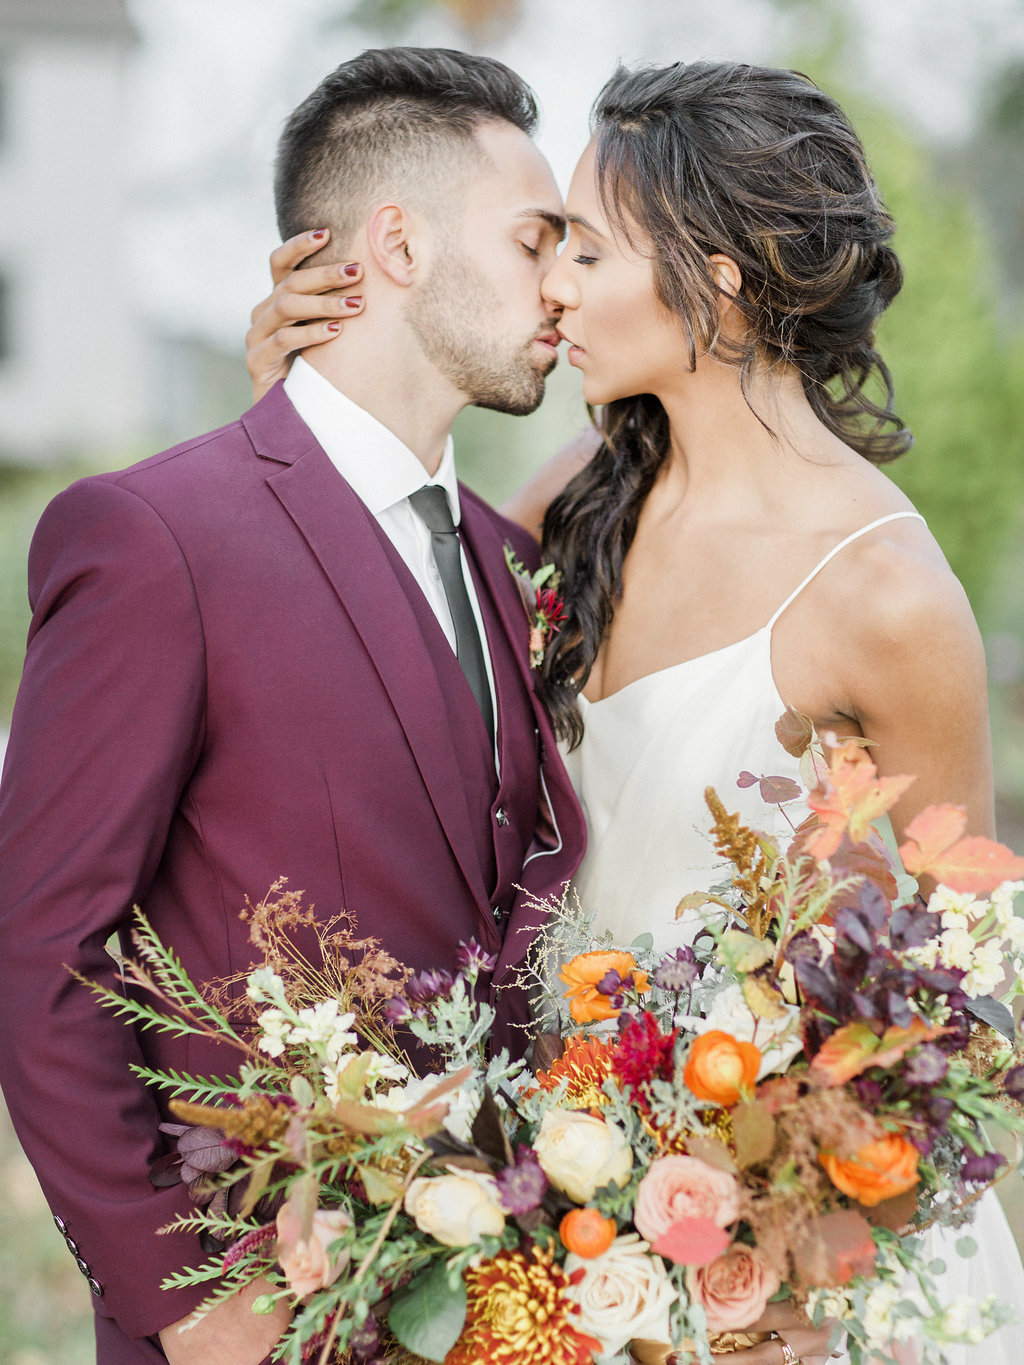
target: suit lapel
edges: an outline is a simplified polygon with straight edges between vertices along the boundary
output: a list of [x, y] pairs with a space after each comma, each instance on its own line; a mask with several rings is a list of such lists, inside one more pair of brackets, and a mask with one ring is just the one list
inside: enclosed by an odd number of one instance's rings
[[408, 741], [425, 786], [460, 867], [485, 919], [490, 920], [487, 892], [475, 850], [472, 828], [448, 723], [445, 700], [417, 619], [382, 542], [383, 533], [297, 414], [278, 385], [242, 419], [259, 455], [277, 464], [266, 480], [317, 559], [370, 656]]

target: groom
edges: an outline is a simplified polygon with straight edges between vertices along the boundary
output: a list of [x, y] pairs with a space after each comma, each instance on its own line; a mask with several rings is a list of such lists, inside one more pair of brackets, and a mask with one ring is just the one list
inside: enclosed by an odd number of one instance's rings
[[[344, 260], [363, 261], [366, 318], [312, 356], [238, 421], [126, 470], [78, 482], [47, 508], [30, 551], [29, 578], [34, 615], [0, 797], [0, 1075], [16, 1127], [93, 1296], [102, 1365], [257, 1365], [281, 1327], [230, 1300], [192, 1333], [173, 1331], [200, 1294], [158, 1289], [162, 1277], [202, 1258], [194, 1238], [155, 1234], [188, 1205], [181, 1188], [156, 1191], [147, 1180], [163, 1115], [131, 1064], [198, 1073], [234, 1070], [234, 1060], [202, 1040], [131, 1033], [65, 970], [110, 983], [113, 971], [103, 946], [139, 903], [197, 982], [239, 971], [252, 960], [239, 908], [284, 874], [326, 918], [343, 907], [411, 968], [453, 966], [458, 941], [474, 937], [499, 958], [493, 985], [506, 981], [532, 935], [523, 893], [552, 894], [572, 875], [583, 847], [583, 824], [529, 670], [527, 618], [502, 554], [506, 540], [527, 560], [529, 540], [455, 481], [448, 430], [468, 403], [523, 414], [539, 404], [557, 340], [538, 288], [562, 233], [562, 205], [548, 167], [529, 139], [537, 116], [530, 90], [500, 63], [449, 51], [398, 49], [366, 53], [332, 73], [289, 119], [280, 146], [276, 190], [282, 234], [328, 225], [341, 284]], [[500, 1041], [515, 1042], [516, 992], [497, 992]]]

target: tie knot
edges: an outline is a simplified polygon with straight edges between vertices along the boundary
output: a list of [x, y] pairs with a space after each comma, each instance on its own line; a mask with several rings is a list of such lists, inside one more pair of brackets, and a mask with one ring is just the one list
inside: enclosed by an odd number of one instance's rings
[[427, 485], [409, 495], [409, 500], [413, 508], [432, 533], [445, 533], [454, 534], [455, 527], [445, 490], [440, 485]]

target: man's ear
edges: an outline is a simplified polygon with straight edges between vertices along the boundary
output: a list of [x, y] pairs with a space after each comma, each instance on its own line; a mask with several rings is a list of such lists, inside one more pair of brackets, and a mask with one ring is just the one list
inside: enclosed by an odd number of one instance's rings
[[422, 227], [405, 208], [398, 204], [391, 203], [378, 206], [369, 217], [365, 228], [369, 255], [378, 268], [396, 284], [404, 287], [413, 283], [416, 275], [422, 271], [424, 248]]
[[725, 297], [720, 300], [723, 312], [731, 306], [730, 301], [739, 296], [743, 282], [742, 273], [737, 262], [725, 254], [715, 253], [707, 259], [717, 286]]

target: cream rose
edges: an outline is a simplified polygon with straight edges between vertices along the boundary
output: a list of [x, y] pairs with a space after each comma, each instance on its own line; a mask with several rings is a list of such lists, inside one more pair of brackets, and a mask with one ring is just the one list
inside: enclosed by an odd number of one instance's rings
[[686, 1282], [691, 1299], [706, 1310], [708, 1331], [740, 1330], [747, 1327], [761, 1317], [770, 1298], [780, 1287], [780, 1279], [761, 1249], [734, 1242], [723, 1254], [705, 1266], [687, 1269]]
[[675, 1223], [685, 1219], [708, 1219], [723, 1229], [738, 1218], [738, 1196], [736, 1180], [733, 1176], [696, 1158], [684, 1155], [669, 1155], [654, 1159], [639, 1185], [633, 1222], [644, 1237], [653, 1244]]
[[551, 1184], [581, 1205], [589, 1202], [597, 1189], [611, 1182], [621, 1187], [626, 1184], [632, 1169], [633, 1158], [632, 1151], [621, 1130], [602, 1119], [578, 1111], [550, 1110], [545, 1115], [533, 1146], [541, 1167]]
[[616, 1237], [609, 1249], [600, 1256], [588, 1259], [572, 1254], [566, 1257], [565, 1270], [571, 1277], [578, 1269], [583, 1271], [583, 1277], [566, 1292], [580, 1304], [580, 1314], [573, 1324], [577, 1330], [595, 1338], [601, 1343], [603, 1355], [615, 1355], [632, 1338], [642, 1338], [667, 1343], [671, 1341], [669, 1307], [677, 1296], [662, 1258], [649, 1254], [649, 1245], [633, 1233]]
[[302, 1238], [302, 1216], [289, 1201], [279, 1209], [276, 1220], [277, 1240], [276, 1255], [290, 1289], [298, 1299], [330, 1285], [342, 1274], [349, 1261], [349, 1253], [342, 1248], [333, 1260], [328, 1254], [328, 1248], [352, 1226], [352, 1220], [345, 1210], [317, 1210], [313, 1215], [309, 1239]]
[[784, 1015], [776, 1021], [755, 1017], [747, 1004], [740, 986], [732, 983], [714, 996], [706, 1018], [687, 1018], [682, 1021], [683, 1027], [699, 1035], [716, 1029], [728, 1033], [738, 1041], [753, 1043], [761, 1050], [762, 1060], [758, 1074], [758, 1081], [773, 1072], [783, 1072], [802, 1047], [799, 1025], [800, 1009], [793, 1005], [783, 1005]]
[[499, 1236], [506, 1225], [498, 1188], [494, 1178], [483, 1173], [452, 1168], [449, 1174], [436, 1177], [419, 1177], [413, 1180], [405, 1196], [404, 1208], [421, 1230], [445, 1246], [462, 1247], [478, 1242], [483, 1236]]

